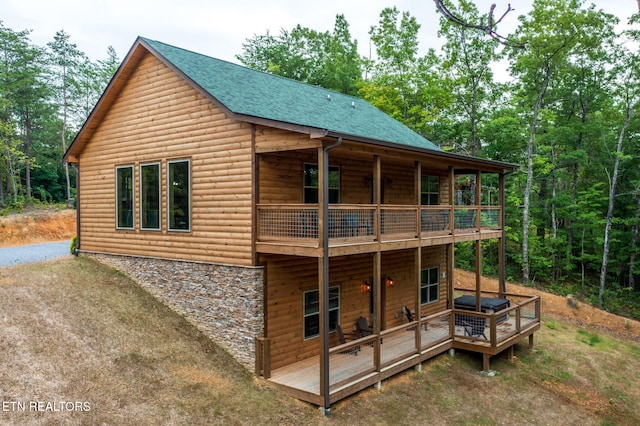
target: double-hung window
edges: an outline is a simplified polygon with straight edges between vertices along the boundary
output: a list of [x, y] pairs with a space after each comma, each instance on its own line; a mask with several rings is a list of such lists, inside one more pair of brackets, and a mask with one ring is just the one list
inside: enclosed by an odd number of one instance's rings
[[421, 272], [421, 287], [420, 291], [421, 297], [421, 304], [426, 304], [438, 301], [439, 299], [439, 272], [438, 267], [434, 267], [430, 268], [424, 269]]
[[[318, 186], [319, 172], [317, 164], [304, 164], [304, 180], [303, 184], [304, 188], [304, 203], [318, 203]], [[328, 186], [329, 188], [329, 203], [340, 203], [340, 170], [338, 166], [329, 166]]]
[[421, 176], [421, 205], [439, 205], [439, 176]]
[[140, 228], [144, 230], [160, 230], [161, 217], [160, 216], [160, 203], [161, 197], [160, 193], [161, 189], [160, 184], [160, 164], [158, 163], [140, 165]]
[[118, 166], [116, 169], [116, 229], [134, 229], [134, 187], [133, 183], [134, 175], [134, 170], [133, 166]]
[[[320, 330], [319, 294], [318, 290], [304, 292], [303, 310], [304, 322], [304, 340], [319, 336]], [[338, 323], [340, 312], [340, 290], [339, 286], [329, 287], [328, 313], [329, 315], [329, 331], [335, 331]]]
[[190, 214], [190, 200], [191, 196], [190, 179], [190, 164], [189, 160], [177, 160], [167, 162], [168, 173], [168, 229], [171, 231], [190, 231]]

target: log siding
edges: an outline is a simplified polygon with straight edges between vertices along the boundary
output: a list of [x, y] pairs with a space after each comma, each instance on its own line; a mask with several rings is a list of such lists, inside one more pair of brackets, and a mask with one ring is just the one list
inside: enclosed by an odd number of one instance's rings
[[[80, 177], [82, 184], [82, 197], [80, 201], [81, 250], [217, 263], [252, 265], [252, 136], [251, 125], [230, 119], [217, 107], [153, 56], [148, 53], [142, 60], [108, 111], [81, 154]], [[140, 182], [139, 165], [156, 162], [161, 164], [161, 231], [141, 230], [140, 209], [134, 209], [134, 230], [117, 230], [115, 214], [115, 167], [126, 164], [134, 166], [134, 184], [137, 189]], [[191, 229], [187, 231], [170, 231], [168, 226], [167, 197], [168, 161], [189, 160], [191, 172]], [[134, 191], [135, 205], [140, 206], [140, 191]]]
[[[266, 336], [271, 340], [271, 362], [274, 369], [279, 368], [319, 354], [318, 338], [304, 339], [304, 329], [303, 296], [305, 292], [318, 289], [318, 259], [305, 257], [272, 255], [261, 255], [261, 262], [266, 265], [267, 277], [265, 300], [266, 310]], [[358, 316], [363, 316], [370, 321], [371, 292], [363, 291], [362, 285], [364, 281], [371, 282], [373, 273], [373, 256], [369, 254], [330, 258], [329, 287], [340, 286], [340, 323], [345, 332], [352, 332]], [[406, 320], [401, 307], [406, 306], [415, 312], [419, 284], [414, 265], [415, 250], [400, 250], [382, 253], [382, 275], [393, 277], [394, 285], [383, 289], [383, 309], [382, 328], [387, 329], [403, 324]], [[422, 248], [422, 267], [438, 267], [440, 271], [447, 271], [446, 247]], [[445, 273], [445, 278], [441, 278], [439, 290], [439, 301], [421, 306], [421, 316], [431, 315], [446, 309], [448, 277]], [[330, 342], [332, 346], [338, 345], [337, 333], [331, 333]]]

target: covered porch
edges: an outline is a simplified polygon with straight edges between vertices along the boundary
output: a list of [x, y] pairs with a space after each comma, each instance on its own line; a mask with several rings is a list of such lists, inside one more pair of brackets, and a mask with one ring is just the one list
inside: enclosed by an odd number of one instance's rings
[[[483, 357], [483, 370], [489, 370], [491, 357], [506, 350], [511, 358], [514, 345], [525, 338], [529, 337], [529, 347], [533, 347], [533, 333], [540, 328], [540, 300], [538, 296], [528, 297], [504, 292], [501, 296], [510, 301], [510, 307], [501, 311], [488, 313], [451, 309], [410, 322], [330, 348], [329, 353], [329, 405], [370, 386], [379, 384], [383, 380], [451, 349], [458, 349], [481, 353]], [[321, 389], [321, 367], [320, 356], [314, 356], [274, 370], [269, 369], [268, 339], [257, 339], [258, 356], [257, 367], [268, 380], [283, 391], [299, 399], [322, 406], [325, 402]], [[470, 321], [470, 317], [479, 319], [484, 324], [484, 333], [480, 335], [470, 335], [470, 331], [460, 317]], [[456, 289], [456, 294], [473, 294], [474, 289]], [[482, 297], [498, 297], [497, 293], [483, 292]]]

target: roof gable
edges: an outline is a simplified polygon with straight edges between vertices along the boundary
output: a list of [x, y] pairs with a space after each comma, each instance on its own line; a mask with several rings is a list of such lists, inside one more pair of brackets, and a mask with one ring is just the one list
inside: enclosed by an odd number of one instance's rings
[[406, 126], [361, 99], [307, 84], [255, 70], [148, 39], [139, 39], [151, 49], [153, 53], [162, 57], [185, 76], [234, 114], [318, 129], [328, 133], [361, 139], [391, 143], [410, 147], [440, 151], [441, 149]]

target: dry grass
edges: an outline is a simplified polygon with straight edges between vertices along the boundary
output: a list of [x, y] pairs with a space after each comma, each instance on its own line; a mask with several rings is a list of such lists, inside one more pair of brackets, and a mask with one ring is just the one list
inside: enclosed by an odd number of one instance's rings
[[[425, 363], [422, 373], [411, 370], [384, 382], [381, 392], [371, 388], [332, 406], [333, 420], [326, 420], [315, 408], [283, 396], [239, 366], [232, 358], [182, 319], [156, 301], [121, 274], [85, 258], [66, 258], [57, 261], [0, 269], [0, 386], [4, 410], [11, 401], [27, 403], [25, 412], [0, 410], [0, 424], [115, 424], [119, 425], [202, 424], [382, 425], [391, 424], [511, 425], [515, 424], [564, 425], [640, 424], [640, 390], [636, 383], [640, 366], [640, 348], [632, 341], [618, 340], [604, 333], [548, 318], [536, 336], [536, 351], [528, 352], [525, 344], [517, 347], [515, 364], [496, 356], [492, 361], [495, 377], [480, 374], [481, 359], [472, 354], [443, 355]], [[28, 412], [30, 402], [87, 402], [91, 410]]]

